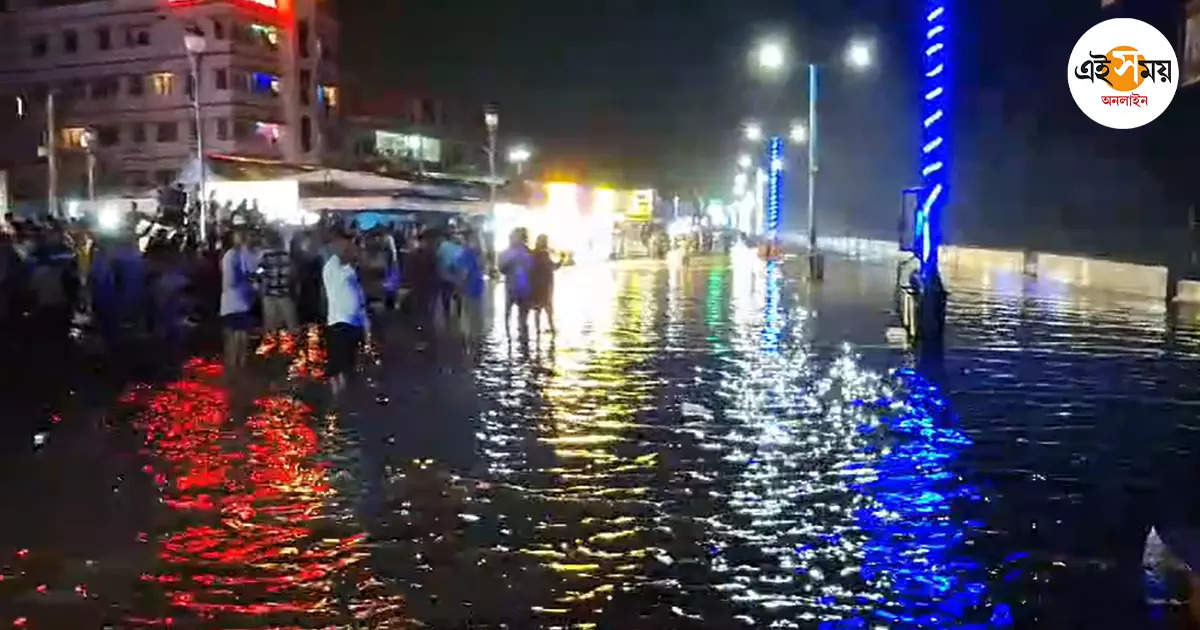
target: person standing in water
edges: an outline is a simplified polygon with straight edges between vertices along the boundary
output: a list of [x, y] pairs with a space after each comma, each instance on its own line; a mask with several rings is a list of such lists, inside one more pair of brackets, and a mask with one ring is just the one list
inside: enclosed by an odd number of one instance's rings
[[556, 334], [553, 305], [554, 272], [561, 265], [553, 259], [548, 243], [548, 236], [543, 234], [538, 236], [532, 256], [532, 271], [531, 276], [532, 290], [531, 303], [536, 329], [539, 335], [541, 331], [541, 312], [546, 313], [550, 334]]
[[370, 344], [371, 330], [365, 297], [353, 264], [356, 258], [356, 247], [348, 235], [339, 231], [334, 234], [331, 246], [331, 254], [324, 265], [322, 275], [327, 301], [327, 373], [333, 395], [338, 396], [345, 390], [349, 374], [353, 369], [359, 345], [364, 342]]
[[533, 262], [532, 255], [528, 248], [528, 234], [525, 228], [515, 228], [510, 235], [510, 246], [498, 257], [498, 270], [504, 275], [506, 288], [505, 327], [506, 336], [511, 337], [509, 321], [514, 307], [518, 310], [518, 331], [521, 338], [525, 340], [528, 336], [527, 322], [532, 290], [531, 277]]
[[226, 369], [231, 370], [242, 367], [246, 364], [249, 330], [253, 327], [254, 321], [252, 313], [255, 292], [251, 279], [258, 262], [247, 244], [247, 235], [243, 226], [235, 226], [232, 236], [232, 245], [221, 258], [222, 291], [220, 301], [220, 313], [223, 331]]

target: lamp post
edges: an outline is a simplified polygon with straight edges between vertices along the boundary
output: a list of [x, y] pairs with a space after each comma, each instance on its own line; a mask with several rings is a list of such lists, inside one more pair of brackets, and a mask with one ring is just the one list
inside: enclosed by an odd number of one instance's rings
[[524, 145], [517, 145], [510, 149], [508, 156], [508, 161], [516, 166], [518, 178], [522, 176], [524, 164], [529, 161], [532, 155], [531, 149]]
[[94, 201], [96, 197], [96, 183], [95, 179], [96, 161], [95, 148], [97, 141], [97, 134], [94, 128], [88, 126], [84, 131], [81, 140], [86, 153], [87, 187], [88, 200]]
[[202, 122], [202, 117], [200, 95], [200, 57], [206, 48], [206, 40], [203, 34], [198, 28], [193, 26], [184, 32], [184, 45], [189, 59], [192, 81], [192, 101], [196, 128], [197, 148], [196, 156], [199, 171], [198, 180], [200, 213], [199, 214], [200, 227], [199, 234], [202, 246], [207, 243], [207, 230], [208, 216], [206, 182], [206, 169], [204, 161], [204, 130]]
[[484, 120], [488, 135], [488, 142], [486, 150], [488, 158], [489, 173], [490, 179], [490, 203], [494, 214], [495, 204], [496, 186], [495, 182], [496, 172], [496, 155], [497, 133], [499, 121], [499, 115], [495, 105], [487, 105], [484, 109]]
[[[810, 278], [816, 280], [823, 277], [823, 263], [817, 245], [818, 228], [815, 201], [816, 178], [819, 168], [818, 120], [817, 105], [819, 98], [819, 63], [808, 63], [809, 88], [808, 93], [808, 107], [809, 111], [807, 128], [801, 123], [793, 123], [789, 134], [792, 141], [798, 143], [808, 142], [808, 241]], [[778, 42], [766, 42], [760, 45], [755, 56], [760, 70], [766, 74], [778, 75], [786, 66], [786, 52]], [[853, 70], [863, 71], [872, 65], [872, 45], [865, 40], [855, 39], [849, 43], [844, 53], [844, 63]]]

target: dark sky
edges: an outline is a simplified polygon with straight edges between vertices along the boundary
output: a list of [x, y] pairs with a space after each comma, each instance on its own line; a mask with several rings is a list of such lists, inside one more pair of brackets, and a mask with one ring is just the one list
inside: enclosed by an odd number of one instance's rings
[[[765, 34], [784, 35], [797, 59], [833, 62], [822, 80], [822, 162], [817, 196], [825, 228], [887, 237], [893, 232], [900, 189], [915, 183], [918, 146], [918, 0], [544, 0], [476, 1], [343, 0], [343, 66], [364, 82], [444, 98], [473, 113], [486, 100], [502, 107], [502, 137], [527, 139], [537, 148], [540, 168], [563, 171], [596, 183], [652, 185], [664, 190], [700, 188], [719, 195], [729, 190], [741, 120], [774, 112], [779, 129], [789, 117], [805, 115], [807, 93], [804, 72], [798, 66], [788, 82], [766, 85], [751, 76], [747, 51]], [[1196, 191], [1197, 95], [1184, 89], [1164, 117], [1139, 131], [1107, 131], [1084, 118], [1070, 99], [1065, 79], [1066, 60], [1077, 37], [1103, 18], [1124, 15], [1149, 19], [1172, 39], [1179, 37], [1179, 0], [1124, 0], [1116, 12], [1101, 13], [1099, 0], [958, 0], [955, 21], [954, 184], [946, 232], [960, 242], [1011, 245], [1049, 238], [1057, 248], [1095, 249], [1099, 236], [1077, 247], [1059, 233], [1110, 232], [1127, 241], [1125, 234], [1149, 224], [1174, 229]], [[878, 65], [861, 77], [838, 67], [842, 48], [851, 36], [874, 37]], [[803, 162], [794, 163], [784, 222], [795, 228], [803, 222]], [[1139, 246], [1156, 248], [1153, 233]]]
[[[887, 0], [809, 2], [705, 0], [636, 0], [421, 2], [386, 0], [343, 1], [344, 55], [347, 65], [396, 88], [427, 92], [471, 105], [495, 99], [502, 107], [502, 134], [530, 138], [546, 167], [584, 168], [589, 176], [662, 186], [709, 185], [718, 174], [723, 189], [731, 178], [739, 123], [765, 101], [778, 101], [779, 108], [803, 117], [805, 106], [805, 78], [798, 68], [789, 82], [765, 87], [749, 77], [748, 50], [761, 35], [779, 33], [789, 38], [795, 54], [821, 60], [838, 59], [846, 39], [859, 34], [877, 37], [882, 64], [874, 73], [877, 91], [858, 89], [855, 96], [864, 106], [883, 98], [907, 100], [886, 85], [909, 62], [895, 53], [909, 29], [907, 2]], [[845, 109], [830, 91], [829, 109]], [[763, 92], [778, 93], [775, 99], [765, 98]]]

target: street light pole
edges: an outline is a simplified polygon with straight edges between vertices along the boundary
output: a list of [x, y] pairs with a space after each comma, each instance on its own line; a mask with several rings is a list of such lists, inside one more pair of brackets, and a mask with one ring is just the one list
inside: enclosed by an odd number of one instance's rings
[[808, 164], [808, 236], [809, 258], [809, 276], [811, 280], [819, 280], [823, 278], [823, 261], [818, 249], [816, 208], [815, 201], [815, 186], [818, 169], [818, 122], [817, 113], [818, 91], [818, 66], [814, 63], [809, 63], [809, 109], [808, 142], [809, 155]]
[[95, 201], [96, 195], [96, 183], [95, 178], [96, 162], [95, 147], [97, 140], [97, 134], [94, 128], [89, 127], [85, 129], [82, 138], [86, 154], [87, 186], [88, 197], [89, 201]]
[[47, 211], [50, 216], [60, 217], [58, 198], [58, 164], [57, 157], [58, 133], [56, 119], [55, 96], [53, 88], [47, 91], [46, 111], [47, 137], [46, 145], [47, 165]]
[[200, 224], [199, 235], [202, 248], [207, 242], [207, 232], [208, 214], [206, 182], [206, 168], [204, 160], [204, 133], [200, 95], [200, 56], [206, 48], [206, 41], [202, 33], [197, 30], [185, 31], [184, 42], [189, 58], [192, 81], [192, 100], [196, 130], [197, 146], [196, 156], [199, 173], [198, 177], [199, 187], [198, 195], [199, 199], [199, 218]]

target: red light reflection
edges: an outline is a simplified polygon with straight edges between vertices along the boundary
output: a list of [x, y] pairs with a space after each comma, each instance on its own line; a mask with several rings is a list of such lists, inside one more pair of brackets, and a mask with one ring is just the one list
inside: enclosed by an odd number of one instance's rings
[[365, 565], [364, 533], [348, 532], [340, 519], [329, 518], [328, 500], [335, 492], [329, 482], [327, 465], [319, 461], [319, 436], [313, 429], [314, 411], [303, 402], [280, 394], [259, 398], [244, 421], [231, 412], [229, 392], [218, 384], [222, 369], [217, 363], [193, 359], [186, 367], [184, 378], [158, 390], [131, 397], [143, 406], [136, 423], [145, 436], [145, 451], [153, 462], [146, 472], [154, 477], [168, 511], [169, 531], [156, 537], [161, 568], [140, 577], [159, 602], [153, 610], [170, 615], [126, 617], [133, 627], [179, 626], [212, 628], [289, 627], [303, 620], [303, 625], [345, 623], [355, 618], [373, 628], [397, 627], [402, 621], [403, 598], [387, 594]]

